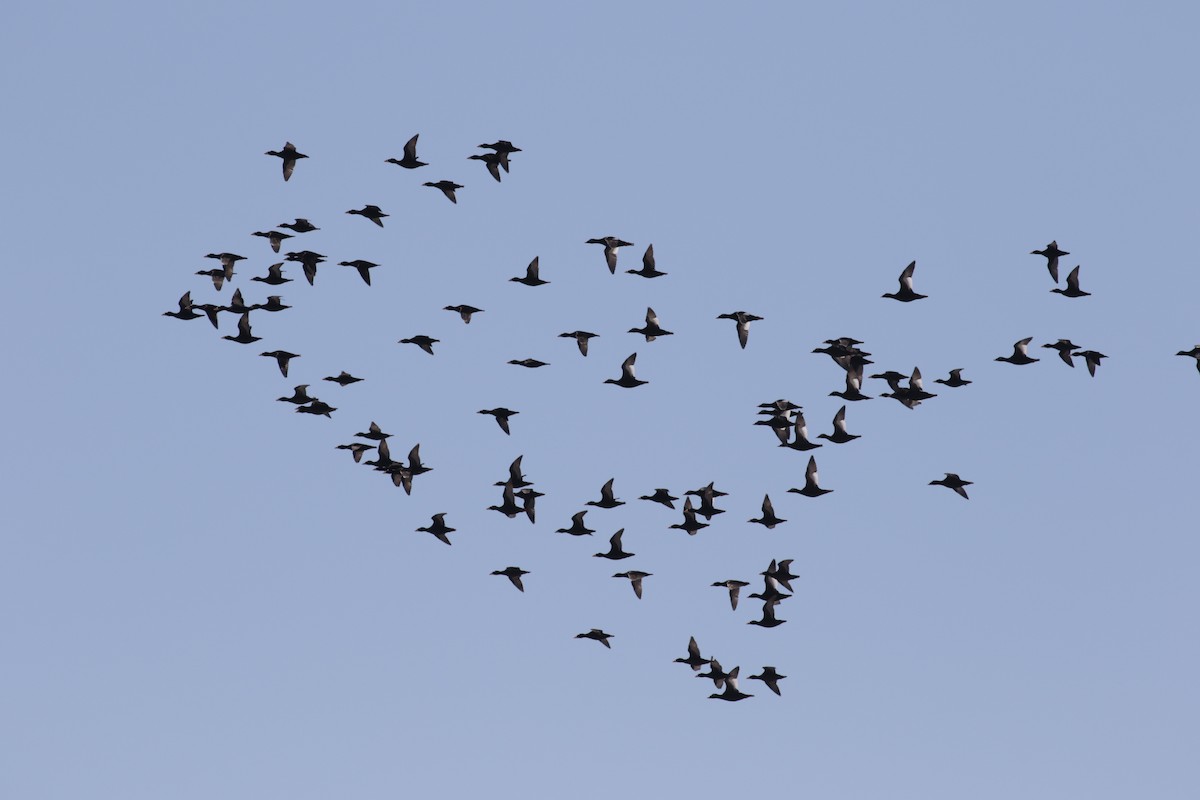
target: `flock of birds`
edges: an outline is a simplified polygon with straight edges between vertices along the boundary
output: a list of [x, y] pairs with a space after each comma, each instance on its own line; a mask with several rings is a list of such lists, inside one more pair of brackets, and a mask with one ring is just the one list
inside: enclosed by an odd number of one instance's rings
[[[828, 393], [846, 401], [832, 419], [832, 431], [815, 437], [840, 446], [861, 438], [847, 429], [847, 404], [873, 399], [863, 392], [865, 379], [885, 381], [889, 391], [878, 393], [912, 410], [938, 395], [925, 390], [919, 368], [907, 374], [892, 370], [867, 373], [871, 353], [861, 349], [862, 341], [847, 336], [826, 340], [811, 352], [828, 355], [844, 372], [844, 389]], [[401, 459], [392, 459], [387, 433], [374, 421], [352, 441], [336, 446], [350, 452], [354, 462], [370, 466], [411, 495], [415, 478], [432, 470], [421, 459], [419, 442]], [[221, 313], [237, 316], [237, 334], [222, 337], [242, 345], [261, 341], [251, 330], [251, 313], [287, 311], [280, 295], [268, 295], [265, 302], [248, 304], [238, 287], [227, 304], [194, 302], [188, 290], [166, 315], [183, 321], [204, 317], [218, 329]], [[802, 407], [785, 398], [759, 404], [757, 424], [771, 429], [781, 447], [807, 452], [824, 446], [810, 439]], [[777, 616], [777, 607], [792, 594], [792, 559], [773, 560], [762, 573], [763, 589], [748, 596], [761, 602], [761, 616], [746, 623], [771, 629], [787, 622]], [[496, 486], [501, 487], [500, 504], [487, 507], [512, 519], [522, 515], [536, 524], [536, 499], [543, 496], [527, 478], [519, 455]], [[714, 700], [739, 701], [753, 696], [738, 689], [739, 666], [726, 672], [716, 658], [704, 658], [694, 637], [690, 638], [686, 657], [674, 659], [715, 684]], [[710, 484], [683, 493], [682, 520], [668, 527], [696, 535], [726, 510], [716, 507], [717, 499], [727, 495]], [[311, 286], [326, 255], [297, 249], [249, 280], [276, 288], [294, 280], [284, 275], [286, 263], [297, 263]], [[507, 140], [478, 145], [484, 152], [467, 158], [483, 162], [492, 178], [499, 182], [510, 171], [512, 155], [523, 151]], [[1040, 345], [1055, 352], [1069, 368], [1081, 357], [1092, 377], [1106, 355], [1064, 339]], [[305, 218], [297, 219], [251, 235], [266, 239], [273, 252], [278, 254], [286, 241], [320, 229]], [[293, 404], [297, 413], [330, 417], [338, 409], [309, 393], [310, 384], [301, 384], [279, 401]], [[207, 254], [221, 266], [195, 273], [210, 278], [216, 292], [236, 277], [235, 266], [246, 257], [229, 252]], [[900, 273], [898, 289], [881, 297], [907, 303], [927, 298], [914, 290], [915, 260]], [[820, 486], [816, 458], [809, 456], [804, 485], [787, 491], [815, 499], [834, 491]], [[602, 246], [608, 272], [616, 274], [620, 249], [634, 244], [611, 235], [586, 240]], [[630, 390], [650, 383], [636, 376], [636, 351], [621, 363], [620, 376], [603, 381]], [[309, 158], [288, 141], [279, 151], [267, 151], [266, 155], [280, 158], [285, 182], [293, 176], [298, 160]], [[763, 318], [742, 310], [717, 316], [734, 322], [740, 348], [748, 347], [750, 324]], [[649, 342], [673, 334], [648, 307], [643, 327], [629, 329]], [[994, 359], [1021, 367], [1041, 360], [1028, 354], [1032, 336], [1014, 342], [1012, 354]], [[1070, 254], [1053, 242], [1030, 253], [1045, 257], [1050, 277], [1059, 284], [1059, 258]], [[385, 161], [407, 170], [428, 166], [417, 157], [418, 134], [404, 145], [402, 158]], [[623, 527], [610, 537], [608, 550], [593, 556], [618, 562], [635, 556], [623, 548]], [[966, 500], [971, 482], [950, 471], [928, 484], [949, 488]], [[416, 529], [451, 545], [445, 512], [433, 514], [429, 524]], [[613, 478], [601, 486], [599, 498], [585, 505], [606, 510], [626, 504], [615, 496]], [[763, 497], [761, 516], [747, 521], [771, 529], [788, 521], [777, 516], [769, 495]], [[1081, 289], [1078, 265], [1066, 277], [1066, 287], [1050, 290], [1072, 300], [1090, 295]], [[653, 573], [628, 569], [611, 577], [629, 581], [636, 598], [642, 599], [644, 583]], [[573, 515], [570, 526], [555, 531], [572, 536], [590, 536], [596, 531], [586, 526], [586, 508]], [[549, 283], [541, 277], [536, 257], [522, 274], [509, 280], [532, 288]], [[346, 211], [383, 228], [388, 214], [374, 204]], [[504, 434], [511, 435], [511, 419], [521, 412], [502, 407], [478, 411], [493, 417]], [[625, 272], [649, 279], [660, 278], [651, 244], [644, 252], [641, 269]], [[749, 678], [763, 682], [776, 696], [780, 694], [779, 681], [786, 678], [771, 665]], [[741, 590], [751, 584], [737, 578], [711, 584], [728, 591], [731, 608], [737, 611]], [[260, 353], [274, 361], [285, 379], [297, 353], [276, 349]], [[675, 510], [679, 498], [663, 487], [638, 498]], [[523, 577], [531, 573], [515, 565], [490, 573], [508, 579], [517, 590], [525, 592]], [[337, 263], [354, 270], [369, 287], [376, 263], [359, 259]], [[958, 367], [934, 382], [953, 390], [971, 385]], [[438, 339], [422, 334], [398, 340], [434, 355]], [[453, 204], [462, 185], [450, 180], [424, 182], [423, 186], [439, 189]], [[579, 330], [558, 334], [575, 341], [583, 358], [595, 333]], [[444, 307], [466, 323], [485, 310], [464, 304]], [[594, 640], [611, 649], [612, 634], [595, 627], [574, 637]], [[321, 379], [345, 387], [364, 380], [342, 371]], [[528, 357], [508, 362], [531, 370], [549, 365]], [[1194, 359], [1200, 372], [1200, 346], [1176, 354]]]

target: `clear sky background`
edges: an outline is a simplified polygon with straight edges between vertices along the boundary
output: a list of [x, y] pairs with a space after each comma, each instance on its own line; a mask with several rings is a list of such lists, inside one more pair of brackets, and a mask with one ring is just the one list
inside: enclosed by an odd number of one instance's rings
[[[1200, 708], [1195, 474], [1200, 374], [1176, 353], [1197, 343], [1196, 9], [1190, 4], [1061, 3], [585, 4], [195, 4], [15, 2], [0, 29], [6, 297], [0, 612], [0, 795], [9, 798], [288, 798], [718, 796], [770, 793], [829, 798], [1196, 798]], [[805, 406], [811, 435], [829, 430], [843, 373], [813, 347], [839, 335], [864, 339], [878, 370], [920, 368], [939, 396], [912, 412], [883, 398], [849, 405], [848, 424], [861, 440], [815, 451], [827, 497], [796, 496], [807, 460], [752, 424], [756, 404], [785, 396]], [[254, 346], [220, 340], [235, 327], [161, 317], [187, 289], [198, 302], [262, 301], [269, 292], [248, 280], [277, 259], [252, 232], [301, 216], [322, 230], [290, 241], [331, 256], [312, 288], [290, 267], [283, 314], [254, 314]], [[391, 434], [395, 456], [418, 442], [429, 466], [409, 497], [335, 447], [376, 419]], [[800, 578], [773, 631], [747, 625], [759, 604], [731, 609], [713, 580], [756, 578], [772, 558], [792, 558]], [[663, 486], [677, 494], [715, 480], [726, 512], [696, 538], [668, 529], [680, 515], [635, 498]], [[692, 635], [756, 696], [737, 705], [707, 700], [713, 686], [677, 663]], [[536, 526], [487, 511], [514, 457], [545, 495]], [[1039, 348], [1025, 368], [992, 361], [1028, 335], [1038, 345], [1064, 337], [1109, 355], [1094, 379]], [[593, 238], [612, 234], [637, 244], [620, 252], [623, 271], [653, 242], [665, 278], [609, 275]], [[1093, 297], [1057, 297], [1037, 249], [1056, 238]], [[625, 507], [588, 513], [593, 538], [555, 535], [610, 476]], [[522, 147], [502, 185], [466, 157], [499, 137]], [[331, 419], [299, 415], [275, 400], [300, 382], [339, 409]], [[193, 274], [223, 250], [247, 256], [223, 293]], [[602, 384], [633, 351], [646, 386], [630, 391]], [[271, 151], [288, 139], [309, 155], [286, 185]], [[425, 167], [412, 173], [384, 163], [417, 131]], [[920, 303], [881, 300], [913, 258]], [[620, 526], [636, 558], [616, 564], [591, 557]], [[649, 344], [632, 334], [649, 304], [674, 335]], [[768, 491], [787, 523], [770, 532], [747, 523]], [[974, 481], [969, 503], [928, 482], [950, 470]], [[508, 282], [536, 255], [550, 284], [534, 290]], [[779, 698], [746, 677], [768, 663], [787, 675]], [[745, 352], [721, 312], [758, 313]], [[413, 530], [447, 511], [453, 547]], [[524, 595], [488, 572], [513, 564], [530, 570]], [[368, 202], [391, 214], [383, 230], [343, 212]], [[579, 328], [599, 333], [586, 360], [558, 333]], [[442, 339], [434, 358], [395, 341], [418, 333]], [[651, 571], [641, 602], [612, 572]], [[517, 408], [510, 438], [477, 409]], [[286, 380], [259, 351], [300, 352]], [[337, 260], [379, 261], [371, 288]], [[441, 307], [461, 302], [486, 309], [468, 327]], [[595, 626], [614, 634], [612, 651], [572, 636]], [[948, 391], [931, 383], [955, 366], [974, 384]], [[421, 182], [464, 183], [456, 207]], [[319, 379], [345, 369], [367, 380], [344, 390]], [[529, 356], [551, 363], [535, 372], [504, 363]]]

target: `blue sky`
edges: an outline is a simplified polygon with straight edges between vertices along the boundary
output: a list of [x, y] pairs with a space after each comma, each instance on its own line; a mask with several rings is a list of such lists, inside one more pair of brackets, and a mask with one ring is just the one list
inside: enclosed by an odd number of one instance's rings
[[[1200, 341], [1194, 304], [1196, 11], [1185, 4], [846, 4], [754, 6], [609, 3], [584, 7], [532, 3], [330, 7], [315, 5], [16, 4], [3, 30], [6, 257], [5, 532], [0, 533], [1, 793], [16, 798], [531, 796], [793, 791], [834, 798], [1193, 798], [1200, 704], [1193, 489], [1200, 375], [1176, 353]], [[879, 370], [921, 368], [928, 384], [954, 366], [975, 382], [909, 410], [881, 399], [849, 405], [850, 445], [814, 450], [828, 497], [796, 497], [807, 459], [751, 425], [756, 404], [784, 396], [804, 405], [811, 435], [829, 430], [843, 373], [811, 348], [838, 335], [863, 339]], [[161, 318], [186, 289], [200, 302], [269, 294], [248, 280], [276, 259], [254, 232], [300, 216], [323, 229], [293, 241], [331, 256], [312, 288], [298, 279], [278, 290], [292, 311], [253, 317], [256, 345], [226, 343], [205, 323]], [[335, 448], [374, 419], [393, 435], [394, 455], [418, 442], [429, 466], [409, 498]], [[801, 576], [775, 630], [749, 627], [757, 603], [733, 611], [713, 581], [756, 576], [772, 558], [793, 558]], [[713, 481], [729, 494], [711, 528], [692, 538], [668, 529], [680, 516], [635, 498], [663, 485], [677, 494]], [[1109, 355], [1094, 379], [1036, 347], [1037, 365], [996, 364], [1023, 337], [1069, 339]], [[693, 636], [756, 696], [739, 704], [710, 702], [711, 685], [673, 662]], [[486, 511], [516, 455], [542, 492], [536, 526]], [[1038, 249], [1056, 238], [1092, 297], [1055, 296]], [[556, 535], [611, 476], [625, 507], [588, 512], [593, 538]], [[466, 157], [501, 137], [522, 147], [502, 185]], [[274, 400], [302, 381], [339, 410], [329, 419], [299, 415]], [[194, 274], [221, 250], [248, 256], [222, 294]], [[634, 242], [611, 277], [590, 238], [608, 235]], [[309, 155], [285, 185], [270, 151], [288, 139]], [[411, 173], [384, 163], [416, 132], [426, 167]], [[920, 303], [882, 300], [913, 258]], [[674, 334], [649, 344], [631, 333], [650, 305]], [[592, 557], [620, 527], [635, 558], [616, 564]], [[413, 529], [442, 511], [456, 531], [450, 548]], [[969, 503], [928, 482], [950, 470], [974, 481]], [[749, 524], [766, 492], [787, 523], [770, 532]], [[789, 676], [778, 698], [747, 677], [767, 663]], [[644, 388], [604, 386], [633, 351]], [[745, 352], [721, 312], [758, 313]], [[625, 276], [652, 242], [664, 279]], [[368, 202], [391, 214], [383, 230], [343, 212]], [[488, 572], [513, 564], [529, 569], [524, 595]], [[443, 178], [465, 184], [456, 206], [420, 183]], [[510, 438], [477, 409], [518, 408]], [[536, 255], [548, 287], [509, 284]], [[651, 571], [641, 602], [612, 572]], [[434, 358], [396, 341], [417, 333], [441, 339]], [[378, 261], [369, 289], [337, 260]], [[301, 352], [285, 380], [261, 350]], [[611, 651], [571, 636], [595, 626], [615, 634]], [[467, 327], [442, 307], [462, 302], [486, 309]], [[597, 331], [586, 360], [560, 331]], [[345, 390], [319, 380], [344, 369], [367, 380]], [[505, 364], [529, 356], [551, 363], [536, 371]]]

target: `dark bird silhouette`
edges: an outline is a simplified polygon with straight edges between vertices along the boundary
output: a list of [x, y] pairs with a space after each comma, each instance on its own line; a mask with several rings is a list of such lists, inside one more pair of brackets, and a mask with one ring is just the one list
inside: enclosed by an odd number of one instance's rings
[[847, 372], [845, 378], [845, 390], [830, 392], [828, 396], [836, 396], [848, 401], [859, 401], [872, 399], [871, 396], [864, 395], [861, 391], [862, 376], [861, 372]]
[[1068, 286], [1065, 290], [1057, 287], [1050, 290], [1053, 293], [1057, 293], [1067, 297], [1074, 298], [1088, 296], [1092, 293], [1086, 292], [1081, 290], [1079, 284], [1079, 273], [1080, 267], [1078, 264], [1068, 275], [1066, 281]]
[[702, 657], [697, 643], [694, 636], [689, 638], [689, 643], [687, 649], [689, 655], [685, 658], [675, 658], [672, 663], [682, 663], [691, 667], [694, 671], [698, 671], [704, 665], [710, 663], [710, 660]]
[[371, 285], [371, 279], [369, 270], [379, 266], [379, 264], [364, 260], [359, 259], [352, 261], [339, 262], [339, 265], [355, 268], [363, 281], [369, 286]]
[[478, 145], [479, 148], [491, 149], [495, 151], [505, 172], [510, 172], [510, 163], [509, 156], [513, 153], [523, 151], [519, 148], [515, 147], [512, 143], [506, 140], [499, 140], [495, 143]]
[[616, 237], [606, 236], [606, 237], [590, 239], [585, 243], [598, 244], [604, 245], [604, 253], [607, 265], [611, 273], [615, 274], [617, 263], [618, 251], [621, 247], [632, 246], [633, 243], [624, 241]]
[[1074, 368], [1074, 363], [1072, 359], [1072, 351], [1078, 350], [1080, 346], [1073, 343], [1068, 339], [1059, 339], [1056, 343], [1050, 344], [1042, 344], [1043, 348], [1053, 349], [1057, 351], [1061, 360], [1070, 367]]
[[574, 638], [578, 639], [582, 638], [595, 640], [601, 643], [607, 648], [612, 648], [608, 640], [614, 636], [601, 630], [602, 629], [592, 629], [585, 633], [576, 634]]
[[818, 484], [819, 477], [815, 457], [810, 457], [806, 471], [806, 480], [805, 485], [802, 489], [792, 488], [788, 489], [788, 493], [797, 493], [805, 496], [814, 498], [829, 493], [834, 490], [821, 489]]
[[614, 498], [613, 485], [615, 478], [611, 478], [601, 487], [601, 499], [598, 501], [588, 501], [584, 504], [607, 509], [616, 507], [626, 504]]
[[706, 672], [699, 672], [695, 677], [703, 679], [708, 679], [713, 681], [715, 688], [720, 689], [722, 688], [728, 676], [717, 659], [714, 658], [709, 660], [709, 670]]
[[456, 195], [455, 193], [457, 189], [465, 188], [463, 186], [448, 180], [442, 180], [437, 182], [426, 182], [422, 185], [438, 189], [453, 203], [457, 203]]
[[925, 298], [928, 296], [916, 293], [913, 289], [913, 275], [915, 271], [916, 262], [914, 260], [903, 270], [899, 277], [899, 290], [895, 293], [885, 293], [881, 297], [893, 299], [903, 302], [909, 302]]
[[796, 410], [793, 424], [794, 434], [794, 438], [791, 442], [783, 443], [780, 446], [800, 451], [806, 451], [823, 446], [818, 443], [813, 443], [808, 439], [807, 434], [806, 422], [802, 411]]
[[764, 495], [764, 499], [762, 505], [762, 518], [750, 518], [747, 522], [760, 524], [768, 529], [772, 529], [777, 525], [788, 521], [776, 516], [769, 495]]
[[714, 693], [709, 695], [709, 699], [719, 699], [732, 702], [739, 701], [754, 696], [754, 695], [742, 692], [738, 689], [738, 675], [740, 666], [730, 671], [725, 678], [725, 687], [722, 693]]
[[231, 280], [234, 275], [234, 268], [237, 261], [241, 260], [245, 260], [245, 257], [235, 254], [226, 252], [217, 254], [213, 253], [208, 254], [204, 257], [219, 260], [226, 280]]
[[422, 463], [419, 451], [420, 445], [418, 442], [410, 451], [407, 457], [408, 463], [406, 469], [416, 476], [433, 470]]
[[726, 496], [727, 493], [716, 491], [712, 481], [708, 485], [698, 490], [689, 491], [686, 494], [700, 497], [700, 507], [696, 509], [696, 513], [705, 517], [706, 521], [710, 520], [713, 516], [726, 512], [722, 509], [716, 508], [714, 504], [715, 498], [719, 496]]
[[265, 154], [271, 156], [282, 158], [282, 173], [285, 181], [289, 180], [293, 172], [297, 160], [303, 158], [308, 158], [308, 156], [298, 152], [295, 146], [287, 141], [281, 151], [266, 151]]
[[1013, 355], [1006, 357], [997, 357], [993, 360], [1007, 362], [1016, 365], [1024, 365], [1036, 362], [1040, 360], [1029, 356], [1027, 352], [1028, 346], [1033, 337], [1028, 337], [1015, 343], [1014, 348]]
[[643, 595], [643, 579], [653, 575], [650, 573], [634, 570], [615, 574], [611, 577], [618, 578], [625, 578], [630, 581], [634, 592], [637, 598], [641, 599]]
[[227, 278], [225, 269], [215, 268], [210, 270], [201, 270], [194, 273], [197, 275], [210, 277], [216, 290], [220, 292]]
[[646, 278], [655, 278], [668, 274], [656, 269], [653, 247], [652, 243], [647, 248], [643, 256], [643, 266], [641, 270], [626, 270], [626, 273], [640, 276]]
[[240, 315], [247, 313], [253, 308], [246, 305], [240, 289], [236, 289], [229, 303], [224, 310]]
[[523, 593], [524, 589], [522, 581], [522, 576], [530, 573], [518, 567], [510, 566], [502, 570], [492, 571], [490, 574], [494, 576], [502, 576], [507, 577], [516, 588]]
[[277, 231], [258, 231], [251, 235], [266, 238], [267, 238], [271, 248], [275, 253], [279, 252], [283, 240], [292, 238], [292, 234], [288, 234]]
[[365, 205], [361, 210], [350, 210], [346, 212], [347, 214], [358, 215], [363, 217], [373, 222], [380, 227], [384, 227], [382, 219], [390, 216], [382, 211], [377, 205]]
[[728, 589], [730, 602], [732, 610], [736, 610], [738, 603], [741, 588], [749, 585], [748, 582], [732, 579], [719, 582], [715, 582], [710, 586]]
[[785, 559], [777, 562], [773, 559], [767, 570], [761, 573], [764, 577], [768, 577], [784, 587], [788, 592], [793, 591], [790, 581], [801, 577], [790, 572], [790, 565], [795, 559]]
[[750, 322], [762, 320], [764, 318], [742, 311], [728, 313], [719, 315], [716, 319], [729, 319], [735, 321], [740, 348], [745, 349], [748, 341], [749, 326]]
[[193, 303], [190, 294], [190, 290], [181, 296], [178, 302], [178, 311], [172, 311], [164, 312], [163, 315], [172, 317], [183, 320], [189, 320], [198, 318], [204, 315], [195, 312], [193, 308]]
[[367, 432], [358, 432], [354, 436], [379, 441], [386, 440], [392, 434], [384, 433], [376, 422], [372, 421]]
[[668, 490], [664, 488], [657, 488], [652, 495], [642, 496], [638, 499], [660, 503], [671, 509], [674, 509], [673, 501], [680, 498], [671, 496]]
[[337, 383], [341, 386], [344, 387], [357, 382], [361, 382], [363, 379], [354, 376], [342, 370], [338, 376], [328, 376], [323, 378], [323, 380]]
[[660, 326], [658, 317], [652, 308], [648, 307], [645, 319], [645, 327], [640, 329], [638, 328], [632, 328], [627, 332], [642, 334], [645, 338], [646, 342], [653, 342], [658, 336], [664, 336], [673, 335], [673, 332], [664, 329]]
[[833, 424], [834, 430], [832, 435], [828, 434], [818, 434], [818, 438], [824, 438], [836, 444], [844, 444], [861, 437], [858, 435], [853, 435], [848, 433], [845, 420], [846, 406], [843, 405], [835, 415], [833, 419]]
[[962, 387], [972, 383], [972, 381], [961, 378], [962, 368], [949, 370], [949, 379], [935, 379], [935, 383], [942, 384], [952, 388]]
[[782, 696], [777, 682], [786, 678], [786, 675], [779, 674], [774, 666], [763, 666], [761, 674], [749, 676], [749, 679], [759, 680], [765, 683], [771, 691], [780, 696]]
[[282, 273], [284, 262], [279, 262], [268, 267], [268, 273], [266, 277], [256, 276], [251, 277], [251, 281], [261, 282], [270, 285], [281, 285], [292, 281], [292, 279], [284, 277]]
[[501, 430], [506, 434], [511, 435], [509, 423], [509, 418], [514, 415], [519, 414], [519, 412], [502, 407], [499, 407], [494, 409], [477, 411], [477, 413], [490, 415], [494, 417]]
[[1175, 354], [1178, 356], [1190, 357], [1196, 360], [1196, 367], [1198, 372], [1200, 372], [1200, 344], [1196, 344], [1191, 350], [1185, 351], [1179, 351]]
[[1099, 366], [1101, 359], [1107, 358], [1107, 356], [1094, 350], [1083, 350], [1072, 354], [1075, 356], [1084, 358], [1090, 375], [1094, 377], [1097, 366]]
[[696, 512], [692, 505], [690, 496], [685, 501], [682, 511], [685, 519], [682, 523], [672, 524], [669, 528], [683, 530], [690, 535], [694, 535], [699, 531], [709, 526], [707, 523], [702, 523], [697, 520]]
[[226, 309], [225, 307], [217, 304], [209, 303], [204, 304], [194, 304], [193, 308], [202, 311], [204, 313], [214, 329], [218, 329], [219, 325], [218, 314]]
[[[774, 605], [792, 596], [779, 590], [780, 585], [774, 576], [774, 573], [769, 570], [763, 573], [764, 577], [764, 590], [760, 593], [755, 593], [750, 595], [751, 598], [758, 599], [765, 603]], [[772, 564], [773, 568], [775, 563], [773, 560]]]
[[277, 398], [277, 401], [288, 402], [298, 405], [306, 404], [317, 400], [307, 394], [308, 384], [294, 386], [294, 393], [292, 397], [283, 397]]
[[503, 514], [510, 519], [514, 518], [524, 511], [523, 506], [518, 506], [516, 502], [514, 488], [511, 481], [503, 484], [502, 497], [502, 502], [500, 506], [489, 506], [487, 510], [492, 510]]
[[526, 487], [517, 492], [516, 496], [521, 498], [523, 502], [522, 509], [532, 525], [536, 522], [536, 498], [544, 496], [544, 493], [539, 492], [529, 487]]
[[323, 415], [331, 419], [331, 412], [338, 410], [319, 400], [314, 399], [308, 405], [299, 406], [295, 409], [297, 413], [305, 413], [315, 415]]
[[543, 362], [539, 360], [531, 358], [525, 358], [527, 359], [515, 360], [511, 360], [507, 362], [507, 364], [521, 366], [527, 368], [534, 369], [548, 365], [548, 362]]
[[385, 163], [391, 163], [407, 169], [413, 169], [427, 165], [426, 162], [419, 161], [416, 154], [416, 150], [419, 134], [415, 134], [404, 146], [403, 151], [403, 158], [399, 160], [392, 158], [387, 159]]
[[750, 620], [747, 624], [755, 625], [761, 627], [768, 628], [772, 628], [785, 623], [786, 620], [777, 619], [774, 608], [778, 601], [767, 601], [763, 602], [762, 617], [760, 620]]
[[296, 218], [293, 223], [282, 223], [276, 227], [285, 228], [292, 230], [296, 233], [303, 233], [315, 231], [320, 229], [314, 225], [306, 218]]
[[579, 350], [584, 357], [587, 356], [589, 340], [598, 336], [597, 334], [585, 331], [578, 331], [560, 333], [558, 338], [571, 338], [575, 340]]
[[430, 355], [434, 355], [434, 353], [432, 345], [441, 341], [425, 335], [420, 335], [400, 340], [397, 343], [415, 344]]
[[1044, 256], [1047, 260], [1047, 267], [1050, 274], [1055, 283], [1059, 282], [1058, 270], [1059, 258], [1062, 256], [1069, 255], [1069, 251], [1063, 251], [1058, 248], [1056, 241], [1052, 241], [1042, 250], [1034, 250], [1029, 253]]
[[965, 487], [973, 484], [973, 482], [961, 479], [957, 474], [951, 473], [945, 473], [945, 478], [929, 482], [929, 485], [939, 485], [951, 489], [965, 499], [969, 499]]
[[282, 376], [287, 377], [290, 360], [300, 356], [296, 354], [281, 350], [262, 352], [260, 355], [264, 357], [270, 357], [275, 359]]
[[287, 261], [299, 262], [302, 266], [303, 272], [307, 281], [310, 285], [314, 285], [315, 278], [319, 264], [327, 259], [324, 255], [311, 251], [305, 250], [303, 251], [287, 253], [285, 257]]
[[526, 480], [522, 470], [522, 465], [523, 455], [516, 458], [510, 465], [509, 470], [509, 476], [506, 482], [497, 482], [493, 485], [502, 486], [506, 483], [510, 484], [516, 488], [521, 488], [531, 486], [532, 482]]
[[572, 524], [569, 528], [557, 529], [556, 532], [569, 534], [575, 536], [590, 535], [594, 533], [594, 529], [588, 529], [584, 523], [583, 518], [588, 512], [585, 510], [578, 512], [572, 516]]
[[250, 306], [251, 310], [263, 310], [274, 313], [291, 308], [292, 306], [284, 305], [281, 300], [281, 296], [273, 296], [267, 297], [267, 303]]
[[433, 514], [430, 525], [425, 527], [418, 527], [416, 530], [420, 532], [426, 532], [431, 534], [447, 545], [451, 545], [448, 534], [457, 530], [447, 526], [443, 520], [447, 513], [443, 512], [441, 513]]
[[470, 324], [472, 315], [476, 313], [481, 313], [485, 310], [468, 305], [460, 304], [461, 305], [449, 306], [444, 307], [444, 310], [455, 312], [459, 314], [462, 321], [466, 324]]
[[335, 449], [350, 450], [355, 463], [360, 463], [364, 453], [370, 450], [376, 449], [375, 446], [357, 442], [352, 443], [337, 445]]
[[517, 277], [509, 278], [510, 282], [517, 282], [532, 287], [546, 284], [550, 282], [539, 278], [539, 257], [535, 257], [529, 264], [524, 277]]
[[625, 552], [622, 548], [622, 537], [624, 532], [624, 528], [617, 531], [610, 539], [610, 549], [606, 552], [593, 554], [593, 557], [599, 557], [614, 560], [620, 560], [634, 556], [634, 553]]
[[482, 161], [486, 166], [490, 174], [497, 182], [501, 182], [500, 170], [502, 162], [502, 156], [497, 153], [488, 153], [484, 154], [477, 154], [469, 156], [467, 160], [475, 160]]
[[221, 338], [243, 344], [249, 344], [262, 339], [252, 335], [249, 317], [249, 311], [245, 311], [241, 316], [238, 325], [238, 334], [236, 337], [227, 335]]

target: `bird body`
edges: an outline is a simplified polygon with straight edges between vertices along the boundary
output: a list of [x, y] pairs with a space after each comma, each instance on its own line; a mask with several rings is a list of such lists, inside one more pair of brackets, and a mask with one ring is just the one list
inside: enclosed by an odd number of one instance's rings
[[282, 172], [285, 182], [289, 180], [293, 173], [297, 159], [308, 158], [308, 156], [298, 152], [295, 146], [290, 142], [286, 142], [283, 148], [279, 151], [266, 151], [265, 154], [271, 156], [282, 158]]
[[630, 246], [633, 244], [612, 236], [605, 236], [605, 237], [589, 239], [586, 243], [595, 244], [600, 244], [604, 246], [604, 253], [607, 265], [611, 274], [615, 274], [617, 263], [617, 257], [618, 251], [621, 247]]
[[614, 384], [626, 388], [633, 388], [648, 383], [648, 381], [637, 379], [635, 375], [635, 365], [637, 354], [635, 351], [621, 364], [622, 374], [620, 379], [606, 379], [603, 383], [610, 384]]
[[951, 489], [965, 499], [969, 499], [965, 487], [973, 484], [973, 482], [961, 479], [958, 474], [950, 473], [945, 473], [945, 478], [929, 482], [929, 485], [939, 485]]

